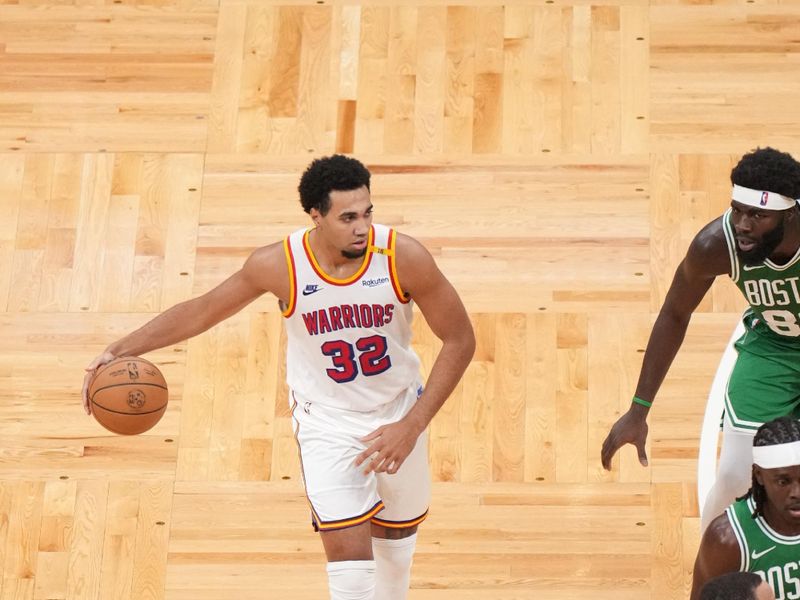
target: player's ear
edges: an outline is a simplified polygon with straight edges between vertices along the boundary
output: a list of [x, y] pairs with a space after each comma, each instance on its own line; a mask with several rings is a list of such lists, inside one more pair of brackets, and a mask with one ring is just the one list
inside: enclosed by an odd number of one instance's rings
[[760, 466], [754, 464], [752, 467], [752, 473], [755, 480], [759, 485], [764, 485], [763, 480], [763, 475], [762, 470]]

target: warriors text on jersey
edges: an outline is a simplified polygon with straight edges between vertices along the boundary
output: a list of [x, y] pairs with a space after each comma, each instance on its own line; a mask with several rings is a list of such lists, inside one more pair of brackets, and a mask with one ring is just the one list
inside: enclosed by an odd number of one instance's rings
[[722, 218], [723, 227], [731, 262], [731, 278], [744, 295], [751, 308], [749, 310], [766, 323], [771, 331], [783, 338], [800, 338], [800, 250], [784, 265], [778, 265], [767, 259], [757, 265], [745, 265], [739, 259], [730, 208]]
[[755, 509], [755, 502], [749, 497], [735, 502], [726, 509], [726, 515], [731, 525], [739, 545], [741, 560], [740, 570], [756, 573], [773, 588], [777, 600], [794, 600], [800, 598], [800, 536], [788, 536], [777, 533], [769, 526], [761, 514], [753, 520], [752, 515]]
[[369, 234], [366, 254], [356, 273], [345, 279], [336, 279], [325, 273], [314, 256], [309, 243], [309, 230], [300, 230], [291, 234], [284, 243], [290, 278], [290, 300], [284, 311], [287, 335], [287, 382], [290, 388], [304, 399], [347, 410], [370, 411], [394, 399], [410, 387], [419, 385], [419, 360], [410, 345], [411, 336], [412, 304], [400, 288], [395, 265], [395, 231], [374, 223]]

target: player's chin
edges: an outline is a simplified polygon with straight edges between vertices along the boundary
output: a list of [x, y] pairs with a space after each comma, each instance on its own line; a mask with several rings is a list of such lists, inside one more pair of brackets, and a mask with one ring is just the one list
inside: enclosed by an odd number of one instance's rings
[[361, 258], [365, 255], [367, 250], [366, 246], [362, 247], [352, 246], [342, 251], [343, 256], [350, 259]]
[[757, 245], [747, 251], [743, 251], [737, 245], [737, 254], [742, 264], [748, 266], [753, 266], [761, 264], [767, 257], [767, 253], [765, 253], [763, 248], [761, 245]]

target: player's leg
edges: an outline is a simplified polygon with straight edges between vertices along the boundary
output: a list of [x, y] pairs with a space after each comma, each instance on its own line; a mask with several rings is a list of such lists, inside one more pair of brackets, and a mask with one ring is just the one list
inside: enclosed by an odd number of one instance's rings
[[355, 459], [365, 446], [359, 440], [367, 431], [350, 431], [337, 411], [298, 400], [293, 411], [293, 423], [299, 448], [302, 472], [315, 529], [320, 533], [328, 562], [327, 569], [331, 600], [375, 600], [375, 564], [372, 553], [371, 518], [384, 508], [377, 492], [377, 479], [375, 474], [365, 475], [355, 465]]
[[738, 355], [727, 385], [725, 401], [725, 421], [720, 458], [714, 485], [710, 491], [703, 512], [701, 525], [703, 529], [732, 502], [747, 491], [751, 485], [752, 459], [752, 440], [758, 427], [763, 423], [792, 413], [800, 393], [800, 362], [797, 352], [769, 331], [764, 323], [750, 315], [745, 317], [745, 333], [735, 344]]
[[372, 523], [372, 547], [376, 568], [376, 599], [387, 600], [406, 600], [409, 589], [411, 570], [416, 544], [417, 534], [417, 525], [397, 528], [389, 528]]
[[426, 518], [430, 499], [430, 478], [427, 447], [428, 435], [425, 431], [418, 440], [416, 446], [395, 475], [378, 474], [378, 491], [386, 507], [380, 514], [372, 519], [372, 545], [376, 568], [376, 600], [406, 600], [409, 589], [411, 570], [416, 545], [418, 524]]
[[329, 589], [331, 600], [377, 600], [375, 585], [376, 566], [373, 559], [372, 542], [369, 522], [364, 522], [358, 525], [337, 530], [319, 531], [326, 554]]

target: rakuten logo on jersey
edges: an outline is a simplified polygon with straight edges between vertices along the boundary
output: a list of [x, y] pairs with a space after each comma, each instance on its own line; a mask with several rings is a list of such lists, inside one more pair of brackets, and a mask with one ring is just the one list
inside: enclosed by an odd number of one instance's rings
[[383, 285], [389, 282], [389, 277], [382, 277], [381, 278], [377, 278], [363, 279], [361, 282], [363, 287], [374, 287], [378, 286]]

